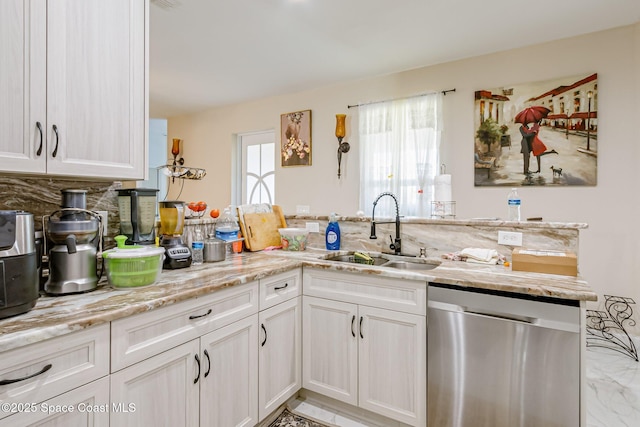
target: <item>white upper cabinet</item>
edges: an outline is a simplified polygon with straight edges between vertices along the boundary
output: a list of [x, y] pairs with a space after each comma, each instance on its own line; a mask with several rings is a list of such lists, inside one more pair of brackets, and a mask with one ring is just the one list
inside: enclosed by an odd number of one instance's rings
[[44, 173], [46, 169], [46, 93], [46, 0], [2, 0], [0, 4], [0, 58], [0, 117], [0, 171], [33, 173]]
[[0, 171], [9, 172], [117, 179], [144, 179], [147, 151], [147, 58], [145, 42], [147, 27], [147, 0], [60, 0], [49, 2], [42, 0], [4, 0], [0, 5], [0, 36], [8, 42], [0, 44], [0, 52], [7, 61], [0, 64], [0, 90], [10, 95], [0, 100]]

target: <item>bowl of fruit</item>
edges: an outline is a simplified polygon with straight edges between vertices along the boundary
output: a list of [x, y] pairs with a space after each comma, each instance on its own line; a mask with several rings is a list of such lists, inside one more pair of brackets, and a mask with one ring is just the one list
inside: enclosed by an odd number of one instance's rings
[[197, 202], [190, 202], [187, 206], [186, 218], [199, 218], [203, 217], [207, 209], [207, 204], [203, 201], [199, 201]]

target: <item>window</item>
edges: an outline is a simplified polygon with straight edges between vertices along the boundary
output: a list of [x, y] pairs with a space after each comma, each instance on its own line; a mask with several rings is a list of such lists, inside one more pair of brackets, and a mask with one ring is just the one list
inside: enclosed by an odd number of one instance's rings
[[264, 203], [273, 204], [275, 199], [275, 131], [246, 134], [239, 135], [239, 146], [240, 150], [239, 163], [239, 185], [240, 195], [238, 204], [247, 204]]
[[[439, 150], [442, 127], [442, 93], [436, 93], [405, 99], [359, 106], [359, 133], [361, 174], [360, 209], [370, 213], [374, 201], [381, 192], [392, 192], [399, 200], [401, 215], [425, 217], [430, 216], [430, 203], [433, 198], [433, 184], [439, 168]], [[395, 206], [390, 197], [384, 197], [376, 207], [376, 217], [395, 217]]]

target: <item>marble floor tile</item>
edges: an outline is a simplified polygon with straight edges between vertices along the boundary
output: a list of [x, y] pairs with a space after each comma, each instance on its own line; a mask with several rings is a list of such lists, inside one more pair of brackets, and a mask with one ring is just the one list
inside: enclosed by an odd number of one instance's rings
[[635, 427], [640, 426], [640, 363], [625, 355], [608, 349], [589, 347], [587, 353], [586, 379], [587, 383], [587, 427]]

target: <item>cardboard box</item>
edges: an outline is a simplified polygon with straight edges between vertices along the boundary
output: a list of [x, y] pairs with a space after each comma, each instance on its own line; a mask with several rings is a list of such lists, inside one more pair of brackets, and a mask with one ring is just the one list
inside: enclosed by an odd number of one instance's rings
[[537, 250], [517, 248], [512, 251], [512, 270], [564, 275], [571, 276], [577, 276], [577, 257], [575, 253], [568, 251]]

